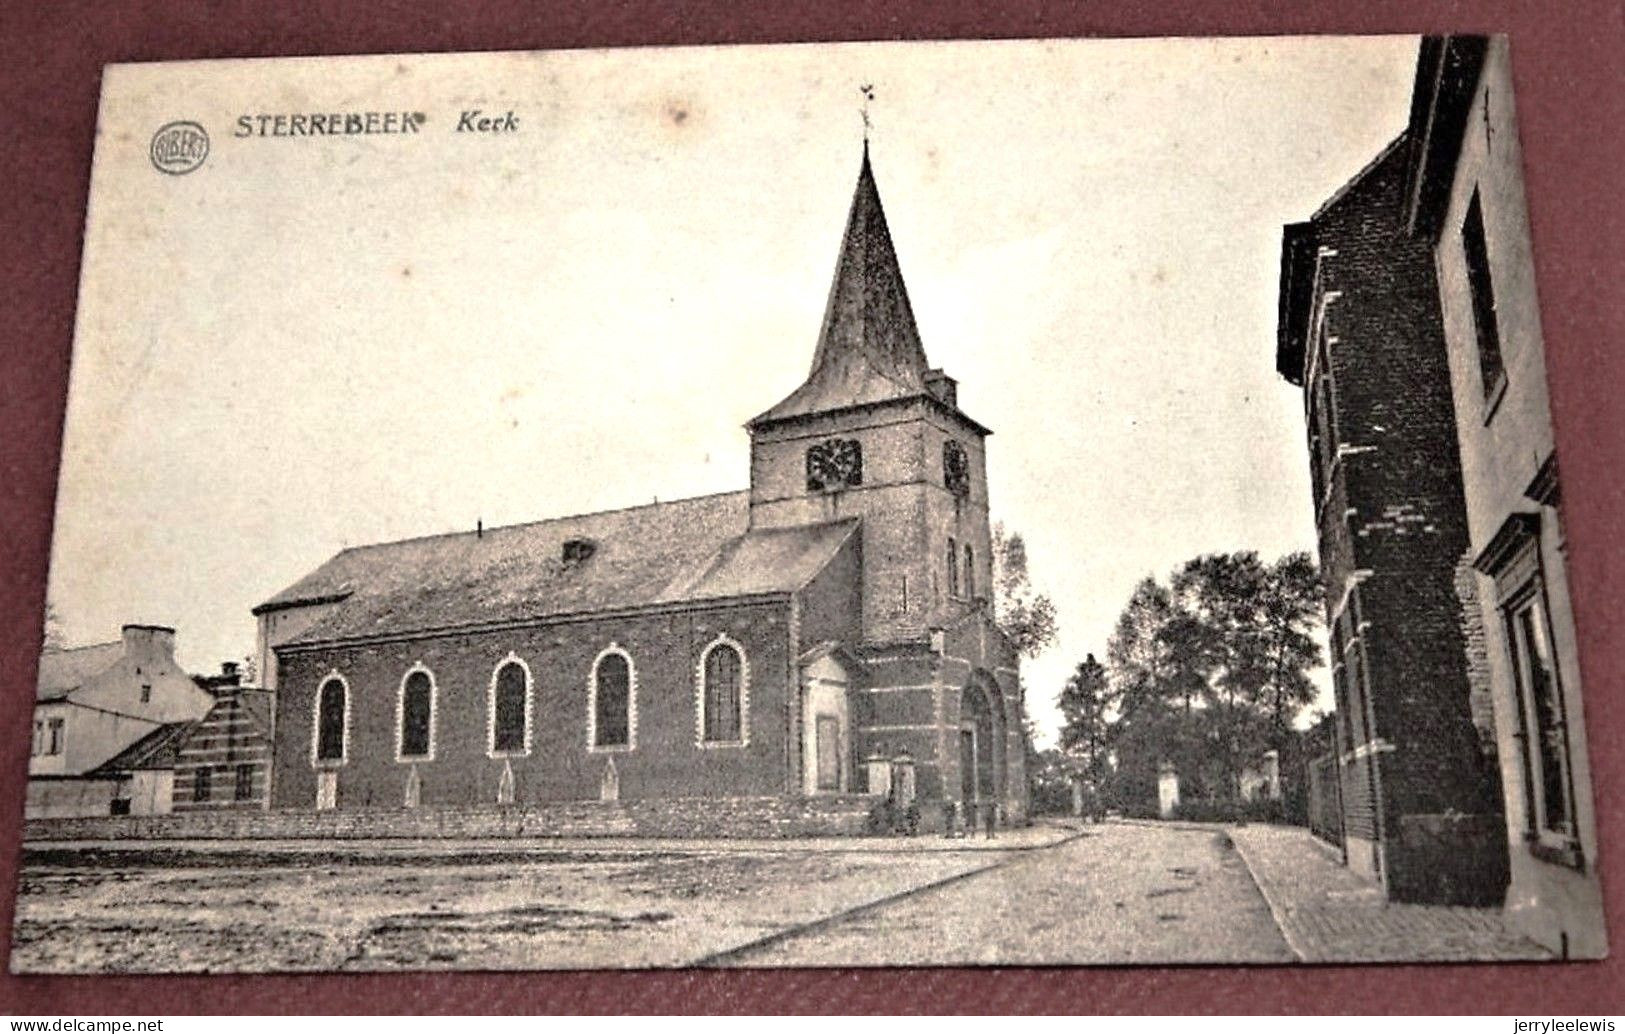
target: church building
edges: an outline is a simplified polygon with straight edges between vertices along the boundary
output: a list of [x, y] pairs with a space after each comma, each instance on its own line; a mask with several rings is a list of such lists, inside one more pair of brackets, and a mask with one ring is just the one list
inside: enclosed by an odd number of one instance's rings
[[346, 549], [258, 607], [260, 669], [275, 698], [272, 809], [544, 808], [555, 802], [609, 801], [633, 810], [738, 814], [829, 798], [815, 815], [867, 814], [881, 797], [917, 806], [923, 829], [971, 821], [1023, 822], [1028, 800], [1017, 653], [992, 621], [992, 564], [985, 444], [989, 431], [958, 408], [955, 380], [927, 363], [866, 149], [807, 381], [745, 426], [751, 441], [749, 489], [732, 493]]

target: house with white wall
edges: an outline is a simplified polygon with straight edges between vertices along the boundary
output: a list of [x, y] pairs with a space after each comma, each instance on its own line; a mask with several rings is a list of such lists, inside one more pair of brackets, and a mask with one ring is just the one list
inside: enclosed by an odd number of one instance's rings
[[25, 811], [27, 819], [111, 814], [122, 778], [104, 764], [165, 725], [194, 722], [207, 712], [214, 698], [184, 671], [174, 656], [175, 629], [157, 625], [127, 624], [116, 641], [83, 647], [44, 650], [40, 660]]

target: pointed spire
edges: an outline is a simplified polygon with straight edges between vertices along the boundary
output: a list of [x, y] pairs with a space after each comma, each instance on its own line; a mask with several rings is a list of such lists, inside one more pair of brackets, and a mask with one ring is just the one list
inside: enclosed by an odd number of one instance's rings
[[921, 394], [928, 366], [872, 170], [866, 138], [862, 161], [839, 252], [825, 314], [807, 381], [783, 402], [756, 418], [752, 423]]
[[865, 141], [862, 164], [846, 226], [812, 368], [814, 376], [823, 365], [867, 362], [881, 375], [916, 387], [928, 367], [874, 177]]

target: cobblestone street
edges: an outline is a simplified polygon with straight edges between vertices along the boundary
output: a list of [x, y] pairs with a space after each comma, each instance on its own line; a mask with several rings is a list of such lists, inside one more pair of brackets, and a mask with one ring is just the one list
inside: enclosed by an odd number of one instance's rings
[[1351, 872], [1302, 828], [1266, 825], [1235, 826], [1116, 821], [1089, 828], [1085, 836], [880, 905], [772, 937], [713, 961], [741, 965], [1170, 963], [1241, 962], [1525, 961], [1550, 959], [1549, 952], [1508, 930], [1498, 909], [1388, 904], [1377, 887]]
[[711, 961], [730, 965], [776, 966], [1009, 964], [1290, 963], [1295, 957], [1273, 922], [1268, 907], [1221, 828], [1112, 823], [1089, 828], [1085, 835], [1051, 848], [1015, 855], [996, 868], [759, 942]]
[[1097, 825], [1044, 824], [987, 839], [652, 840], [157, 842], [31, 844], [25, 858], [11, 966], [18, 972], [720, 966], [1044, 965], [1519, 960], [1551, 957], [1506, 929], [1497, 910], [1391, 905], [1300, 828], [1111, 821]]

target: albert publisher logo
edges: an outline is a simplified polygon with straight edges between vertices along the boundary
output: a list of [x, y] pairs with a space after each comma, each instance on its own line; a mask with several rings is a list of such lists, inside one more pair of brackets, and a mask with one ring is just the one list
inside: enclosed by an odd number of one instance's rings
[[202, 165], [209, 152], [209, 136], [201, 125], [191, 121], [175, 121], [162, 126], [154, 135], [149, 150], [152, 165], [161, 172], [172, 175], [182, 175], [193, 171]]

